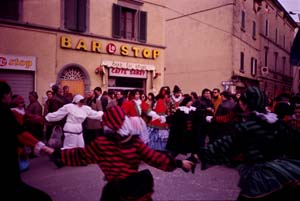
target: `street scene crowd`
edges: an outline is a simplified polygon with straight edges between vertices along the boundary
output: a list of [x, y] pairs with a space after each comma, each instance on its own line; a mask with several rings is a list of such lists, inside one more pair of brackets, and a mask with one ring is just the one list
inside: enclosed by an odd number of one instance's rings
[[[240, 178], [239, 182], [240, 192], [237, 200], [295, 200], [300, 197], [300, 94], [283, 93], [271, 100], [260, 88], [250, 86], [240, 93], [234, 94], [216, 88], [212, 89], [204, 88], [200, 96], [195, 92], [183, 92], [178, 85], [161, 87], [158, 94], [148, 93], [138, 90], [123, 91], [117, 90], [104, 91], [99, 87], [87, 92], [85, 96], [69, 93], [69, 86], [53, 85], [52, 90], [46, 91], [47, 99], [43, 105], [39, 102], [37, 92], [29, 92], [29, 105], [25, 106], [24, 97], [13, 93], [6, 82], [0, 81], [1, 121], [4, 141], [8, 147], [3, 151], [6, 164], [4, 171], [8, 178], [7, 192], [16, 200], [53, 200], [46, 193], [24, 183], [21, 178], [22, 171], [30, 170], [30, 159], [38, 156], [42, 153], [46, 153], [58, 168], [65, 166], [84, 166], [97, 163], [104, 174], [107, 182], [102, 191], [100, 200], [152, 200], [154, 178], [149, 170], [138, 171], [139, 165], [144, 162], [163, 171], [170, 172], [180, 167], [184, 172], [194, 173], [198, 164], [202, 172], [214, 165], [222, 165], [239, 170]], [[186, 159], [181, 160], [176, 157], [180, 154], [186, 155]]]

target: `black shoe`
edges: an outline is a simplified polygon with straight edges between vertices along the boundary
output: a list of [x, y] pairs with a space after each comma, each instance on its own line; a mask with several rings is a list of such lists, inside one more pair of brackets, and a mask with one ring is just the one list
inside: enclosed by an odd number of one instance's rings
[[206, 161], [202, 160], [204, 161], [201, 161], [201, 170], [206, 170], [208, 168], [207, 165]]
[[199, 163], [198, 159], [193, 155], [195, 154], [191, 154], [191, 156], [190, 157], [185, 160], [187, 160], [191, 161], [193, 164], [191, 170], [191, 171], [194, 175], [195, 171], [195, 168], [197, 163]]

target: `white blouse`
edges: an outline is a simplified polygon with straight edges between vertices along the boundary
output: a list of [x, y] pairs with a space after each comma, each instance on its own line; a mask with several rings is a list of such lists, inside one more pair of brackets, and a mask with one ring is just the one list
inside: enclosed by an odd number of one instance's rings
[[67, 114], [67, 116], [66, 122], [63, 129], [67, 134], [69, 130], [70, 133], [78, 133], [78, 134], [82, 132], [82, 124], [83, 122], [86, 118], [97, 119], [99, 120], [99, 124], [102, 119], [103, 113], [103, 111], [96, 111], [91, 109], [91, 107], [84, 105], [80, 107], [75, 104], [71, 103], [65, 105], [55, 112], [51, 113], [48, 113], [45, 117], [46, 121], [52, 122], [62, 120]]

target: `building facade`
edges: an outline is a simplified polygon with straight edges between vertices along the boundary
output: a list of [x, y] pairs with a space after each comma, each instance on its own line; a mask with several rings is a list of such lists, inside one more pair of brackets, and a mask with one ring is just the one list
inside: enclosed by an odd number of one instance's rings
[[150, 0], [146, 2], [139, 0], [53, 0], [49, 1], [43, 0], [39, 1], [12, 0], [0, 2], [0, 80], [6, 80], [12, 87], [13, 93], [22, 95], [27, 99], [29, 91], [37, 91], [40, 97], [45, 95], [45, 93], [53, 84], [58, 83], [69, 86], [72, 94], [83, 94], [99, 85], [103, 90], [120, 89], [127, 90], [137, 88], [148, 92], [157, 91], [163, 83], [164, 53], [165, 47], [164, 8], [153, 3], [154, 2], [162, 6], [164, 1]]
[[166, 43], [165, 84], [171, 86], [176, 84], [180, 85], [185, 92], [195, 91], [199, 92], [206, 87], [211, 89], [216, 87], [222, 90], [229, 90], [234, 93], [242, 91], [246, 86], [258, 86], [264, 90], [269, 96], [273, 97], [282, 92], [290, 91], [292, 87], [293, 75], [293, 70], [289, 64], [289, 54], [295, 31], [297, 25], [280, 4], [277, 0], [234, 0], [230, 1], [224, 0], [211, 1], [207, 0], [200, 1], [194, 0], [189, 0], [175, 1], [167, 0], [166, 25]]

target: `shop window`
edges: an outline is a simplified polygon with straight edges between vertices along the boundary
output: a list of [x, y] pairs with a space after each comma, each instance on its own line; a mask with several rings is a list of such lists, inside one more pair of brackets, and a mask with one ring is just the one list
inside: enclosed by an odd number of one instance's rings
[[110, 77], [108, 81], [108, 87], [114, 89], [112, 88], [127, 89], [144, 89], [145, 87], [145, 79], [134, 78], [120, 77]]
[[117, 38], [121, 38], [131, 40], [137, 40], [141, 42], [146, 42], [147, 38], [147, 12], [137, 10], [125, 7], [115, 4], [113, 4], [113, 12], [112, 29], [113, 27], [112, 33], [113, 37]]
[[65, 28], [74, 31], [81, 32], [85, 32], [86, 30], [86, 18], [87, 0], [66, 0], [64, 1], [65, 23]]
[[19, 12], [20, 4], [21, 4], [20, 0], [1, 0], [0, 3], [0, 18], [8, 19], [13, 20], [19, 20]]

